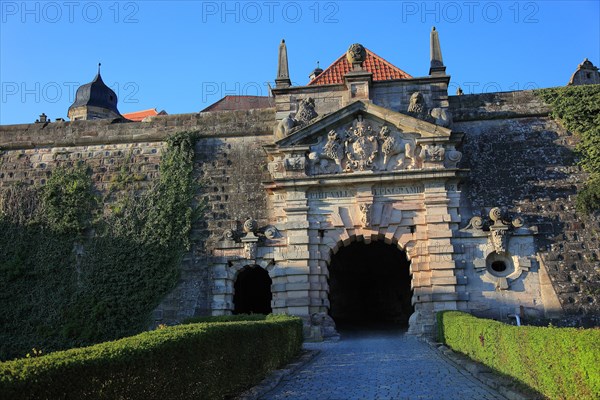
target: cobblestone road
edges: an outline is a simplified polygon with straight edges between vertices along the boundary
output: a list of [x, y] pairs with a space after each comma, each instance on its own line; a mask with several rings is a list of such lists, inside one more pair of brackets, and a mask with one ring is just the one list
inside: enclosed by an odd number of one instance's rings
[[321, 353], [291, 376], [284, 378], [278, 386], [260, 398], [264, 400], [293, 399], [322, 400], [377, 399], [393, 399], [397, 400], [430, 399], [440, 400], [461, 399], [506, 399], [475, 379], [467, 373], [458, 369], [426, 344], [415, 337], [392, 331], [382, 332], [344, 334], [339, 342], [310, 343], [304, 346], [310, 349], [320, 349]]

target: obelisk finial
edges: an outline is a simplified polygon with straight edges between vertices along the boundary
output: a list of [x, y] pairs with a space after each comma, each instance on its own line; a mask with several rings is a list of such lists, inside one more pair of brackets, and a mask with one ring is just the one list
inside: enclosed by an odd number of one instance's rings
[[288, 61], [287, 50], [284, 38], [282, 40], [279, 46], [278, 63], [278, 70], [277, 77], [275, 80], [276, 88], [286, 88], [291, 86], [291, 81], [289, 76]]
[[98, 76], [100, 73], [101, 63], [98, 63]]
[[430, 40], [430, 68], [429, 75], [445, 75], [446, 66], [444, 66], [438, 32], [434, 26], [431, 31]]

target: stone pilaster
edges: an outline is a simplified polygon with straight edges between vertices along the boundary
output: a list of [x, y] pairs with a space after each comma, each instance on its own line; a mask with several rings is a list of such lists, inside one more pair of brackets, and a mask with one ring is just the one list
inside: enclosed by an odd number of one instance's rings
[[456, 310], [462, 295], [457, 292], [458, 279], [455, 273], [456, 269], [453, 257], [454, 248], [452, 242], [453, 233], [451, 228], [452, 218], [449, 208], [450, 201], [444, 180], [425, 182], [425, 190], [423, 195], [424, 217], [424, 225], [417, 226], [417, 236], [419, 243], [415, 257], [411, 266], [413, 273], [413, 301], [415, 308], [415, 314], [409, 332], [429, 334], [433, 333], [435, 321], [435, 312], [445, 310]]

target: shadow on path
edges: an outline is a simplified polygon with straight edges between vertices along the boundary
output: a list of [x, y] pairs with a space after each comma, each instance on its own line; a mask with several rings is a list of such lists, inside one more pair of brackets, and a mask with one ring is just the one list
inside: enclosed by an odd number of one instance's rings
[[320, 354], [293, 374], [283, 379], [279, 385], [260, 398], [266, 400], [291, 399], [307, 400], [324, 399], [340, 400], [360, 399], [506, 399], [475, 379], [467, 373], [458, 369], [450, 362], [442, 357], [426, 343], [396, 327], [385, 325], [383, 326], [370, 326], [368, 330], [347, 326], [340, 330], [341, 338], [338, 342], [305, 343], [305, 349], [320, 350]]

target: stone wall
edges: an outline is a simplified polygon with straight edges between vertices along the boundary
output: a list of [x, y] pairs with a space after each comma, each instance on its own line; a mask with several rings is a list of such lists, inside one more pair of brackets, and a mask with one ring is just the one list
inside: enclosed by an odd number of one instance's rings
[[270, 131], [268, 135], [256, 135], [245, 137], [230, 137], [204, 138], [198, 141], [196, 147], [196, 173], [201, 190], [197, 197], [207, 199], [207, 208], [203, 218], [196, 222], [192, 230], [193, 248], [183, 262], [181, 280], [177, 287], [155, 311], [155, 323], [172, 323], [196, 315], [210, 315], [213, 310], [212, 305], [215, 287], [215, 276], [211, 267], [215, 262], [215, 249], [220, 241], [225, 240], [224, 234], [226, 230], [241, 231], [241, 224], [250, 217], [258, 221], [261, 227], [267, 223], [267, 193], [262, 187], [266, 171], [266, 156], [262, 147], [273, 139]]
[[471, 170], [462, 185], [461, 214], [463, 228], [474, 214], [485, 216], [491, 207], [505, 207], [510, 214], [523, 216], [527, 225], [538, 227], [535, 244], [541, 267], [545, 267], [564, 311], [570, 314], [590, 314], [600, 312], [600, 271], [598, 235], [600, 224], [598, 218], [591, 216], [580, 216], [575, 211], [574, 201], [577, 191], [588, 177], [577, 164], [576, 144], [578, 139], [548, 116], [550, 109], [531, 91], [450, 96], [450, 104], [454, 117], [453, 130], [465, 132], [462, 149], [464, 156], [461, 167]]
[[122, 122], [118, 120], [98, 120], [9, 125], [0, 126], [0, 150], [83, 145], [127, 143], [162, 141], [170, 134], [185, 131], [195, 131], [202, 137], [226, 137], [264, 135], [272, 133], [274, 125], [273, 109], [263, 109], [259, 110], [167, 115], [154, 116], [143, 122]]
[[250, 216], [261, 221], [266, 219], [266, 194], [261, 187], [266, 160], [261, 144], [271, 140], [274, 123], [274, 109], [177, 115], [156, 117], [148, 122], [128, 123], [106, 120], [0, 126], [0, 188], [20, 182], [35, 185], [43, 185], [56, 166], [69, 166], [81, 161], [91, 168], [96, 191], [105, 193], [123, 165], [130, 165], [141, 188], [147, 187], [159, 174], [160, 156], [165, 147], [165, 139], [168, 135], [184, 131], [197, 132], [200, 138], [196, 146], [195, 173], [201, 188], [196, 197], [208, 199], [206, 215], [193, 226], [193, 247], [182, 262], [180, 283], [155, 311], [155, 322], [173, 323], [189, 316], [210, 314], [212, 279], [208, 266], [210, 249], [222, 236], [224, 230], [229, 229]]
[[[125, 163], [133, 165], [142, 187], [156, 179], [165, 138], [170, 134], [185, 131], [199, 132], [200, 138], [196, 147], [195, 173], [201, 185], [197, 197], [207, 199], [207, 213], [193, 228], [193, 248], [184, 258], [180, 283], [155, 311], [155, 322], [173, 323], [189, 316], [208, 314], [217, 309], [214, 304], [223, 290], [231, 292], [232, 272], [225, 277], [218, 275], [229, 267], [228, 251], [236, 257], [244, 251], [241, 243], [229, 243], [224, 237], [225, 231], [241, 232], [241, 224], [248, 218], [256, 219], [260, 227], [279, 222], [273, 198], [268, 202], [268, 193], [262, 183], [270, 179], [266, 167], [268, 159], [263, 146], [273, 142], [273, 129], [276, 124], [275, 108], [260, 110], [157, 116], [147, 122], [127, 123], [107, 120], [66, 122], [4, 126], [0, 126], [0, 188], [18, 182], [42, 185], [56, 166], [83, 161], [92, 168], [96, 187], [100, 192], [106, 190], [114, 176]], [[537, 227], [538, 233], [533, 242], [541, 268], [531, 270], [539, 276], [537, 281], [523, 284], [542, 296], [545, 269], [564, 310], [571, 314], [600, 313], [600, 266], [597, 233], [600, 229], [600, 222], [597, 218], [577, 216], [574, 209], [574, 196], [587, 177], [577, 165], [576, 138], [549, 117], [549, 108], [530, 91], [449, 97], [449, 105], [454, 118], [453, 132], [464, 132], [461, 168], [468, 169], [459, 188], [460, 202], [456, 201], [461, 219], [458, 228], [464, 228], [474, 215], [485, 216], [492, 207], [505, 207], [509, 213], [522, 216], [527, 225]], [[470, 294], [469, 307], [476, 310], [491, 306], [503, 294], [477, 281], [478, 274], [465, 265], [466, 289]], [[321, 297], [326, 296], [323, 276], [311, 284], [319, 287]], [[382, 99], [394, 94], [383, 87], [373, 92]], [[522, 298], [517, 294], [514, 299], [533, 302], [533, 298]], [[456, 279], [463, 286], [463, 276], [457, 272]], [[284, 280], [276, 277], [273, 283], [278, 285]], [[277, 244], [283, 249], [288, 243]], [[306, 197], [298, 200], [306, 204]]]

